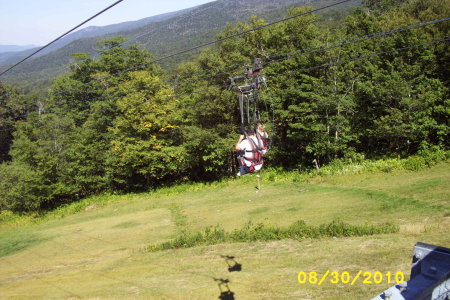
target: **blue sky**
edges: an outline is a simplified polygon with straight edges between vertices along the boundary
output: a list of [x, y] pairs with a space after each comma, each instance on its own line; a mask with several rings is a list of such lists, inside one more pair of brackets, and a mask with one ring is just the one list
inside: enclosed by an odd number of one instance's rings
[[[0, 0], [0, 45], [26, 45], [30, 44], [39, 45], [44, 45], [82, 22], [117, 1], [118, 0]], [[83, 26], [82, 28], [90, 26], [100, 26], [141, 19], [147, 17], [191, 7], [214, 1], [212, 0], [125, 0]]]

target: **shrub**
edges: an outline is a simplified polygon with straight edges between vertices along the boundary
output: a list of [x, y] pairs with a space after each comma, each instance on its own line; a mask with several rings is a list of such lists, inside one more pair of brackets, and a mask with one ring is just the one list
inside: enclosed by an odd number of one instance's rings
[[402, 162], [404, 169], [408, 170], [415, 171], [422, 169], [428, 166], [426, 162], [425, 158], [424, 158], [420, 156], [412, 156], [406, 159]]
[[417, 155], [418, 155], [424, 159], [427, 166], [432, 166], [440, 162], [445, 161], [450, 159], [450, 151], [446, 151], [441, 148], [438, 146], [430, 146], [426, 144], [424, 144], [418, 152]]
[[399, 226], [389, 223], [378, 225], [350, 225], [340, 221], [336, 221], [318, 226], [311, 226], [300, 220], [286, 227], [280, 227], [272, 225], [266, 225], [262, 223], [256, 224], [248, 223], [240, 229], [236, 229], [229, 234], [219, 226], [211, 227], [206, 228], [203, 232], [198, 232], [194, 233], [185, 231], [173, 240], [158, 244], [151, 245], [147, 247], [147, 251], [156, 251], [169, 249], [188, 248], [201, 245], [211, 245], [226, 242], [244, 242], [265, 241], [285, 239], [291, 239], [300, 240], [306, 238], [341, 237], [359, 236], [388, 233], [395, 233], [399, 231]]

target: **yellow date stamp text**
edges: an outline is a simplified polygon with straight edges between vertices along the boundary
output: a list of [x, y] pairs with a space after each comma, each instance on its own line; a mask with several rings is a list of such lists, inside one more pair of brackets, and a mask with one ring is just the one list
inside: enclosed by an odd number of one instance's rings
[[354, 272], [342, 271], [344, 272], [326, 270], [328, 271], [320, 273], [315, 271], [306, 272], [302, 271], [298, 272], [297, 279], [300, 284], [304, 284], [321, 285], [324, 283], [339, 284], [346, 284], [353, 285], [358, 282], [362, 282], [364, 284], [381, 284], [386, 283], [390, 284], [394, 283], [398, 284], [405, 281], [405, 277], [404, 273], [400, 271], [393, 273], [394, 272], [367, 271], [359, 270], [358, 272]]

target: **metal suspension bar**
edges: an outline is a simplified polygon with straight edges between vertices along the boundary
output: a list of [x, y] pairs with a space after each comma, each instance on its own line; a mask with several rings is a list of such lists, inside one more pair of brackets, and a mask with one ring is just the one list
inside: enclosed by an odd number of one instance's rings
[[241, 93], [239, 96], [240, 113], [241, 115], [241, 131], [244, 135], [245, 134], [244, 112], [244, 99], [243, 101], [244, 95]]
[[259, 122], [261, 122], [261, 116], [259, 108], [260, 107], [259, 98], [258, 85], [256, 85], [255, 90], [255, 116], [255, 130]]
[[256, 58], [252, 68], [247, 64], [245, 66], [245, 74], [232, 77], [229, 77], [231, 82], [229, 89], [236, 85], [235, 79], [245, 79], [245, 84], [237, 86], [239, 102], [241, 121], [241, 132], [251, 129], [257, 130], [258, 125], [261, 121], [261, 113], [259, 109], [259, 100], [258, 89], [261, 84], [265, 82], [264, 78], [260, 75], [263, 65], [260, 59]]
[[258, 121], [258, 113], [257, 100], [257, 96], [258, 98], [256, 91], [255, 91], [253, 99], [253, 118], [254, 128], [256, 132]]
[[246, 100], [247, 108], [246, 106], [247, 110], [247, 117], [248, 129], [251, 129], [251, 124], [250, 113], [250, 109], [249, 98], [247, 94], [246, 97], [247, 102]]

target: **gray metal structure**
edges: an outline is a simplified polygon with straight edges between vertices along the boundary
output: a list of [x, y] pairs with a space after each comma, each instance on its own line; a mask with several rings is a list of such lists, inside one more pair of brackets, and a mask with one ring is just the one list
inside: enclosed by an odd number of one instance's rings
[[415, 246], [412, 264], [410, 280], [393, 286], [376, 297], [371, 300], [450, 300], [450, 249], [448, 248], [418, 242]]

